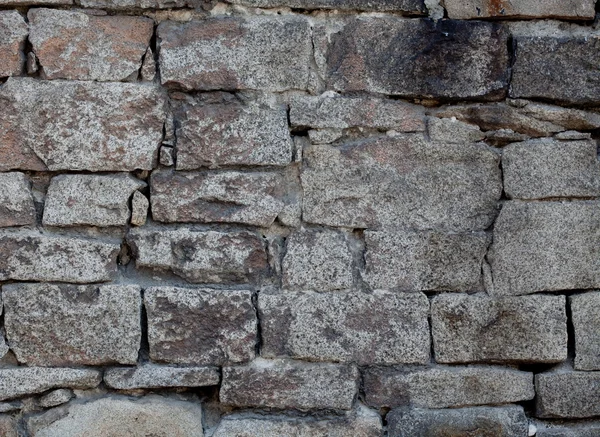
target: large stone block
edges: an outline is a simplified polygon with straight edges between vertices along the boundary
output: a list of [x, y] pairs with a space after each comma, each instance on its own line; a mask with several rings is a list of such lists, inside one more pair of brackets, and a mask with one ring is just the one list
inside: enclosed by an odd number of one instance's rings
[[359, 292], [318, 293], [314, 292], [275, 292], [261, 291], [258, 302], [261, 325], [262, 346], [261, 355], [265, 357], [279, 357], [284, 356], [313, 361], [326, 361], [356, 363], [360, 365], [414, 363], [426, 364], [430, 358], [430, 338], [428, 321], [429, 303], [425, 295], [420, 293], [395, 293], [384, 291], [376, 291], [370, 294]]
[[598, 334], [600, 331], [600, 292], [596, 291], [570, 296], [571, 317], [574, 328], [575, 338], [575, 355], [574, 367], [578, 370], [600, 370], [600, 338]]
[[227, 2], [246, 6], [266, 8], [275, 7], [286, 7], [302, 9], [326, 9], [349, 10], [380, 11], [398, 12], [413, 15], [424, 15], [427, 11], [423, 0], [372, 0], [368, 1], [358, 0], [226, 0]]
[[595, 16], [595, 4], [594, 0], [548, 0], [540, 1], [520, 0], [476, 0], [467, 2], [463, 0], [445, 0], [444, 4], [450, 19], [474, 19], [494, 17], [497, 18], [548, 18], [571, 19], [578, 20], [587, 19], [592, 20]]
[[552, 363], [567, 360], [567, 329], [566, 302], [564, 296], [527, 296], [496, 298], [485, 295], [446, 294], [435, 297], [432, 302], [431, 314], [435, 359], [440, 363], [496, 362], [509, 363]]
[[111, 388], [120, 390], [145, 389], [154, 389], [174, 387], [192, 387], [215, 386], [219, 384], [220, 380], [220, 374], [218, 368], [214, 367], [180, 367], [145, 364], [138, 367], [130, 367], [112, 368], [105, 371], [104, 376], [104, 381], [107, 386]]
[[537, 417], [550, 418], [568, 418], [573, 419], [600, 416], [600, 372], [554, 372], [537, 374], [535, 378], [535, 382], [537, 397]]
[[[16, 11], [0, 11], [0, 57], [3, 61], [0, 67], [0, 77], [13, 76], [19, 75], [22, 71], [25, 64], [25, 57], [24, 50], [28, 35], [28, 26], [23, 16]], [[0, 5], [5, 4], [0, 1]]]
[[0, 173], [0, 186], [3, 190], [0, 190], [0, 228], [35, 224], [36, 220], [36, 213], [30, 183], [26, 175], [19, 172], [12, 172], [8, 173]]
[[240, 290], [225, 290], [191, 289], [168, 287], [148, 288], [143, 296], [148, 319], [148, 338], [150, 349], [150, 357], [153, 361], [181, 364], [220, 365], [248, 362], [254, 358], [257, 339], [257, 318], [250, 291]]

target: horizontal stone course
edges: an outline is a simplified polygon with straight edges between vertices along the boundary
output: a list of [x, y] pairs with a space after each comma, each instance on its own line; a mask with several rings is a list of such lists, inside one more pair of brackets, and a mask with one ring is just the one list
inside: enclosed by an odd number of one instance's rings
[[105, 371], [103, 379], [105, 384], [109, 387], [120, 390], [125, 390], [151, 388], [182, 387], [193, 387], [214, 386], [219, 384], [220, 378], [220, 374], [218, 368], [214, 367], [201, 367], [195, 366], [181, 367], [147, 364], [136, 367], [128, 367], [112, 368]]
[[578, 372], [558, 371], [560, 372], [542, 373], [536, 375], [535, 382], [537, 398], [536, 413], [537, 417], [548, 418], [586, 418], [600, 415], [600, 372]]
[[412, 15], [423, 15], [427, 11], [423, 0], [371, 0], [366, 2], [361, 0], [225, 0], [228, 2], [246, 6], [266, 8], [279, 7], [286, 7], [304, 9], [328, 9], [351, 10], [380, 11], [385, 11], [406, 13]]
[[600, 434], [600, 421], [571, 424], [557, 424], [553, 422], [540, 422], [536, 421], [535, 425], [537, 429], [536, 437], [595, 437]]
[[478, 0], [466, 2], [462, 0], [445, 0], [444, 5], [448, 13], [449, 18], [456, 19], [503, 18], [554, 18], [580, 20], [586, 19], [591, 20], [595, 17], [595, 2], [592, 0], [546, 0], [538, 2], [533, 2], [526, 0], [513, 0], [509, 1], [501, 0]]
[[[19, 12], [7, 10], [5, 11], [0, 11], [0, 57], [3, 61], [0, 67], [0, 77], [15, 76], [19, 75], [23, 70], [25, 63], [25, 56], [24, 52], [29, 30], [24, 18]], [[6, 3], [0, 2], [0, 6]]]

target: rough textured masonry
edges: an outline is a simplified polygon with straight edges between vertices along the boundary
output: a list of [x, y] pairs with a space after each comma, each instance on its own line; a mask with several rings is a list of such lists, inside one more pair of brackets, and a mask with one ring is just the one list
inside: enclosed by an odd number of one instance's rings
[[596, 0], [0, 0], [0, 437], [600, 437], [600, 15]]

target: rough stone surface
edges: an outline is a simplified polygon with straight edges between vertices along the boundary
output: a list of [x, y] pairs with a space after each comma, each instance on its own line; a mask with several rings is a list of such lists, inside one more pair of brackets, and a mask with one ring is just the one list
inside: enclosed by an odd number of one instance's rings
[[450, 19], [475, 19], [492, 17], [505, 18], [555, 18], [580, 20], [584, 19], [593, 20], [595, 16], [595, 4], [594, 0], [546, 0], [542, 1], [518, 0], [476, 0], [472, 1], [456, 0], [445, 0], [444, 3]]
[[353, 366], [325, 363], [310, 363], [298, 361], [268, 360], [257, 359], [247, 366], [233, 367], [223, 367], [223, 378], [220, 394], [220, 399], [223, 403], [239, 407], [249, 407], [308, 410], [321, 409], [350, 410], [358, 387], [358, 370]]
[[537, 398], [537, 417], [550, 418], [586, 418], [600, 415], [600, 372], [557, 372], [536, 374], [535, 381]]
[[74, 395], [73, 391], [69, 389], [59, 389], [51, 392], [41, 397], [39, 401], [39, 405], [44, 408], [48, 408], [57, 406], [65, 403], [72, 399]]
[[574, 328], [575, 336], [575, 358], [574, 367], [578, 370], [600, 370], [600, 338], [597, 333], [600, 332], [600, 291], [596, 291], [570, 296], [571, 317]]
[[4, 437], [18, 437], [17, 427], [17, 423], [13, 417], [6, 415], [0, 415], [0, 434]]
[[425, 295], [418, 293], [405, 293], [401, 294], [384, 291], [376, 291], [371, 294], [359, 292], [318, 293], [314, 292], [286, 292], [272, 293], [261, 291], [258, 303], [262, 342], [261, 357], [280, 357], [285, 356], [312, 361], [326, 361], [356, 363], [360, 365], [413, 363], [426, 364], [430, 358], [430, 338], [428, 321], [429, 303]]
[[156, 65], [153, 51], [149, 46], [144, 55], [140, 72], [140, 79], [147, 82], [152, 82], [156, 75]]
[[36, 218], [36, 214], [29, 180], [25, 174], [18, 172], [11, 172], [9, 173], [0, 173], [0, 187], [3, 187], [0, 191], [0, 227], [9, 227], [35, 224]]
[[524, 294], [542, 291], [552, 291], [578, 289], [589, 289], [600, 287], [600, 203], [590, 201], [552, 202], [527, 202], [513, 201], [505, 203], [494, 227], [493, 243], [488, 256], [492, 269], [493, 277], [493, 293], [497, 295], [511, 295]]
[[145, 195], [138, 191], [135, 191], [132, 198], [132, 202], [131, 223], [134, 226], [142, 226], [146, 223], [148, 212], [150, 205], [148, 200]]
[[163, 126], [166, 115], [166, 95], [156, 87], [142, 84], [48, 81], [42, 81], [29, 78], [10, 78], [0, 89], [0, 172], [12, 169], [35, 170], [53, 170], [125, 171], [137, 169], [151, 169], [155, 163], [163, 133]]
[[107, 369], [104, 375], [104, 382], [108, 387], [123, 390], [146, 388], [187, 387], [192, 387], [215, 386], [219, 384], [220, 376], [218, 369], [214, 367], [184, 367], [162, 366], [148, 364], [138, 367], [128, 367]]
[[466, 123], [456, 120], [456, 118], [442, 118], [430, 117], [428, 120], [428, 133], [431, 140], [440, 142], [463, 143], [477, 142], [483, 140], [486, 134], [482, 132], [478, 126]]
[[3, 61], [0, 67], [0, 77], [12, 76], [19, 75], [22, 71], [25, 64], [25, 58], [24, 51], [28, 33], [28, 26], [22, 15], [15, 11], [0, 11], [0, 57]]
[[225, 283], [255, 281], [268, 270], [268, 263], [264, 240], [257, 234], [245, 231], [235, 232], [199, 231], [185, 227], [174, 229], [157, 229], [141, 228], [132, 230], [127, 236], [136, 256], [136, 266], [163, 270], [168, 270], [192, 283]]
[[575, 424], [571, 425], [551, 423], [541, 422], [534, 422], [537, 429], [536, 437], [597, 437], [600, 433], [600, 421], [596, 421], [594, 422], [588, 422]]
[[175, 162], [174, 155], [174, 151], [173, 147], [169, 147], [163, 145], [160, 150], [159, 159], [161, 165], [168, 167], [170, 167], [174, 166]]
[[495, 298], [482, 294], [472, 296], [444, 294], [433, 298], [431, 310], [433, 339], [436, 361], [440, 363], [499, 362], [551, 363], [564, 361], [567, 357], [567, 329], [566, 302], [564, 296], [527, 296]]
[[197, 6], [200, 2], [199, 0], [80, 0], [79, 4], [83, 7], [90, 8], [96, 8], [118, 10], [147, 9], [165, 9], [176, 8], [193, 7]]
[[380, 11], [400, 12], [412, 15], [423, 15], [426, 11], [423, 0], [372, 0], [368, 1], [358, 0], [225, 0], [231, 3], [254, 7], [287, 7], [305, 9], [328, 9], [351, 10]]
[[210, 18], [206, 20], [181, 23], [167, 21], [160, 24], [158, 28], [158, 37], [160, 41], [159, 59], [162, 84], [186, 89], [211, 90], [259, 89], [265, 91], [283, 91], [291, 89], [308, 89], [311, 74], [309, 69], [312, 52], [309, 23], [305, 18], [296, 16], [268, 16]]
[[191, 289], [168, 287], [148, 288], [143, 295], [148, 318], [148, 337], [150, 349], [150, 357], [153, 361], [182, 364], [219, 365], [248, 362], [254, 358], [257, 339], [257, 321], [256, 312], [252, 302], [252, 292], [243, 290], [225, 290]]

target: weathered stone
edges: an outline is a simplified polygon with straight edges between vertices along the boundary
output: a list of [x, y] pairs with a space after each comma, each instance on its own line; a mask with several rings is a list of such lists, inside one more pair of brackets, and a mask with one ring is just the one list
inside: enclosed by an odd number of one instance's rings
[[243, 173], [238, 171], [189, 173], [157, 171], [151, 174], [151, 202], [153, 219], [162, 222], [239, 223], [267, 227], [271, 225], [284, 207], [284, 203], [281, 199], [284, 194], [282, 175], [278, 173]]
[[499, 216], [495, 223], [493, 241], [488, 257], [492, 268], [493, 278], [493, 290], [488, 290], [497, 295], [514, 295], [545, 291], [552, 291], [578, 289], [591, 289], [600, 287], [600, 203], [589, 201], [555, 202], [529, 202], [514, 201], [505, 203]]
[[11, 348], [21, 363], [37, 366], [93, 365], [116, 363], [127, 364], [134, 364], [137, 360], [141, 337], [141, 290], [139, 286], [104, 285], [100, 286], [89, 285], [85, 286], [45, 284], [12, 284], [3, 287], [3, 298], [5, 309], [5, 327]]
[[350, 410], [358, 387], [359, 371], [353, 366], [327, 363], [311, 363], [299, 361], [269, 360], [257, 359], [247, 366], [229, 367], [223, 367], [223, 379], [219, 396], [222, 403], [239, 407], [261, 407], [281, 409], [297, 409], [302, 411], [320, 409]]
[[73, 391], [69, 389], [59, 389], [51, 392], [41, 397], [39, 401], [39, 405], [43, 408], [49, 408], [57, 406], [65, 403], [72, 399], [74, 395]]
[[13, 401], [11, 402], [1, 402], [0, 405], [0, 413], [3, 413], [17, 411], [23, 408], [23, 403], [19, 401]]
[[267, 8], [274, 7], [286, 7], [304, 9], [327, 9], [350, 10], [379, 11], [399, 12], [411, 15], [425, 15], [426, 9], [423, 0], [372, 0], [368, 1], [360, 0], [225, 0], [228, 2], [247, 6]]
[[80, 0], [79, 3], [82, 7], [91, 8], [96, 8], [118, 10], [145, 9], [165, 9], [191, 7], [195, 7], [200, 5], [200, 0]]
[[571, 317], [574, 328], [575, 336], [575, 356], [574, 367], [578, 370], [600, 370], [600, 338], [597, 333], [600, 332], [600, 291], [596, 291], [570, 296]]
[[0, 67], [0, 77], [19, 75], [22, 71], [25, 64], [25, 58], [24, 51], [28, 33], [28, 26], [22, 15], [15, 11], [0, 11], [0, 57], [3, 61]]
[[0, 6], [11, 6], [32, 5], [72, 5], [74, 2], [71, 0], [0, 0]]
[[156, 75], [156, 65], [154, 57], [154, 53], [150, 47], [148, 47], [144, 55], [140, 72], [141, 80], [149, 82], [153, 81]]
[[441, 142], [457, 143], [459, 144], [464, 143], [477, 142], [483, 140], [486, 134], [482, 132], [478, 126], [466, 123], [456, 120], [456, 118], [444, 118], [430, 117], [428, 120], [428, 133], [431, 140]]
[[52, 9], [33, 9], [28, 12], [30, 31], [29, 40], [41, 66], [41, 74], [48, 79], [115, 81], [125, 80], [131, 76], [135, 79], [142, 63], [142, 59], [149, 45], [153, 32], [153, 21], [144, 17], [120, 16], [93, 16], [83, 12]]
[[159, 59], [162, 83], [167, 86], [177, 86], [185, 89], [214, 90], [259, 89], [265, 91], [283, 91], [291, 89], [308, 89], [311, 74], [310, 69], [312, 50], [309, 21], [303, 17], [289, 15], [285, 16], [267, 15], [266, 16], [209, 18], [205, 20], [180, 23], [169, 21], [162, 22], [158, 28], [158, 37], [160, 41]]
[[438, 410], [414, 409], [406, 408], [393, 410], [387, 415], [388, 427], [388, 436], [393, 437], [415, 437], [448, 436], [521, 437], [528, 437], [528, 421], [522, 407], [516, 406], [508, 406], [499, 408], [485, 407], [477, 407], [458, 409]]
[[539, 199], [561, 197], [595, 197], [600, 195], [600, 166], [597, 155], [597, 145], [595, 141], [573, 141], [565, 142], [547, 139], [511, 144], [504, 149], [502, 160], [505, 192], [510, 198], [523, 199]]
[[313, 361], [353, 362], [361, 365], [415, 363], [426, 364], [430, 358], [430, 338], [428, 321], [429, 303], [425, 295], [420, 293], [395, 293], [378, 290], [370, 294], [359, 292], [320, 293], [312, 292], [289, 292], [277, 293], [262, 291], [259, 295], [259, 316], [261, 321], [262, 345], [261, 356], [269, 358], [286, 356]]
[[0, 330], [0, 359], [4, 358], [7, 355], [10, 350], [10, 349], [7, 343], [6, 343], [4, 331], [3, 329], [1, 332]]
[[0, 190], [0, 227], [6, 227], [28, 225], [36, 224], [36, 213], [31, 190], [30, 182], [25, 174], [17, 172], [10, 173], [0, 173], [0, 186], [3, 190]]
[[312, 129], [308, 131], [308, 135], [311, 143], [314, 144], [329, 144], [334, 142], [342, 137], [344, 133], [342, 129], [333, 129], [328, 128], [324, 129]]
[[600, 372], [553, 372], [551, 373], [543, 373], [535, 375], [535, 382], [537, 397], [537, 416], [545, 418], [580, 418], [600, 416]]
[[536, 437], [596, 437], [600, 435], [600, 421], [579, 423], [568, 424], [549, 422], [542, 422], [536, 421], [535, 424], [537, 430]]
[[481, 271], [482, 263], [491, 239], [489, 235], [482, 233], [447, 234], [438, 232], [423, 232], [365, 231], [366, 252], [365, 257], [366, 269], [364, 278], [372, 288], [397, 288], [402, 290], [443, 291], [467, 291], [481, 289]]
[[148, 211], [150, 205], [148, 200], [140, 191], [135, 191], [132, 198], [132, 203], [131, 224], [134, 226], [142, 226], [146, 223]]
[[150, 364], [146, 364], [140, 367], [128, 367], [108, 369], [104, 375], [104, 382], [108, 387], [121, 390], [125, 390], [145, 388], [186, 387], [192, 387], [215, 386], [219, 384], [220, 380], [220, 375], [217, 367], [184, 367], [162, 366]]
[[151, 395], [136, 399], [120, 396], [113, 396], [97, 399], [82, 403], [73, 404], [63, 408], [62, 414], [54, 414], [54, 410], [46, 413], [47, 419], [34, 416], [28, 419], [28, 428], [32, 437], [78, 437], [83, 435], [90, 437], [126, 436], [131, 437], [203, 437], [202, 417], [203, 413], [200, 402], [191, 402], [167, 398], [155, 395]]
[[0, 415], [0, 435], [4, 437], [18, 437], [17, 426], [16, 420], [10, 416], [6, 415]]
[[38, 64], [38, 60], [36, 56], [33, 52], [28, 52], [26, 58], [26, 69], [28, 74], [32, 75], [38, 72], [39, 68]]
[[[573, 130], [594, 130], [600, 128], [600, 114], [596, 112], [591, 112], [573, 108], [569, 108], [536, 102], [518, 101], [523, 103], [520, 111], [527, 116], [559, 125], [566, 129]], [[512, 101], [513, 105], [516, 102]]]
[[574, 140], [588, 140], [592, 138], [591, 133], [587, 132], [588, 133], [584, 133], [575, 131], [566, 131], [559, 133], [555, 134], [555, 138], [561, 140], [573, 141]]
[[436, 361], [442, 363], [490, 362], [513, 363], [549, 363], [565, 361], [567, 357], [567, 329], [566, 302], [564, 296], [545, 296], [540, 295], [496, 298], [486, 295], [444, 294], [433, 298], [431, 309], [433, 341]]
[[366, 371], [364, 378], [364, 388], [367, 404], [378, 407], [393, 407], [410, 406], [428, 408], [437, 408], [460, 407], [491, 404], [503, 404], [514, 403], [533, 399], [535, 395], [532, 373], [498, 367], [483, 366], [457, 367], [438, 366], [434, 368], [400, 371], [372, 368]]
[[524, 134], [517, 133], [509, 129], [501, 129], [494, 131], [489, 131], [485, 133], [485, 138], [487, 143], [495, 147], [503, 147], [508, 144], [524, 141], [531, 139], [530, 137]]
[[588, 19], [592, 20], [595, 16], [595, 4], [594, 0], [546, 0], [542, 1], [518, 0], [477, 0], [466, 2], [463, 0], [445, 0], [444, 3], [450, 19], [475, 19], [492, 17], [511, 18], [548, 18], [571, 19], [577, 20]]
[[166, 115], [166, 95], [156, 87], [142, 84], [48, 81], [42, 81], [29, 78], [10, 78], [0, 89], [0, 172], [12, 169], [37, 170], [56, 170], [124, 171], [153, 168], [163, 133], [163, 126]]
[[435, 228], [447, 231], [462, 231], [486, 229], [496, 216], [496, 205], [502, 190], [498, 156], [482, 144], [449, 144], [428, 142], [419, 134], [400, 134], [393, 137], [383, 137], [367, 139], [337, 147], [312, 145], [304, 149], [305, 166], [302, 173], [302, 183], [304, 191], [304, 220], [308, 222], [355, 228], [368, 228], [386, 226], [397, 226], [406, 228], [427, 229]]
[[503, 26], [495, 23], [442, 20], [438, 21], [428, 20], [403, 19], [395, 17], [359, 17], [340, 24], [320, 23], [315, 27], [316, 57], [329, 88], [344, 92], [366, 91], [408, 97], [420, 97], [462, 100], [467, 99], [496, 99], [505, 96], [508, 79], [508, 69], [507, 32]]
[[143, 296], [148, 317], [148, 337], [150, 349], [150, 358], [155, 361], [180, 364], [219, 365], [248, 362], [254, 358], [257, 339], [257, 321], [256, 312], [252, 302], [252, 292], [244, 290], [225, 290], [191, 289], [168, 287], [148, 288]]
[[76, 388], [80, 389], [93, 388], [100, 384], [102, 376], [100, 371], [92, 369], [43, 368], [39, 367], [17, 367], [15, 368], [0, 368], [0, 400], [4, 400], [37, 393], [41, 393], [51, 389], [63, 387]]
[[108, 281], [113, 277], [117, 270], [116, 259], [120, 249], [118, 244], [106, 243], [80, 238], [53, 236], [43, 234], [36, 231], [25, 231], [17, 232], [1, 231], [0, 236], [0, 251], [3, 255], [0, 259], [0, 280], [36, 281], [86, 283]]
[[169, 270], [192, 283], [225, 283], [254, 281], [267, 272], [268, 264], [264, 240], [257, 234], [243, 231], [237, 232], [197, 231], [187, 227], [171, 230], [166, 230], [141, 228], [132, 230], [127, 237], [136, 255], [136, 263], [138, 267], [149, 267], [154, 269]]
[[169, 167], [173, 166], [175, 163], [174, 155], [174, 151], [173, 147], [163, 146], [160, 148], [160, 152], [159, 159], [161, 165]]

